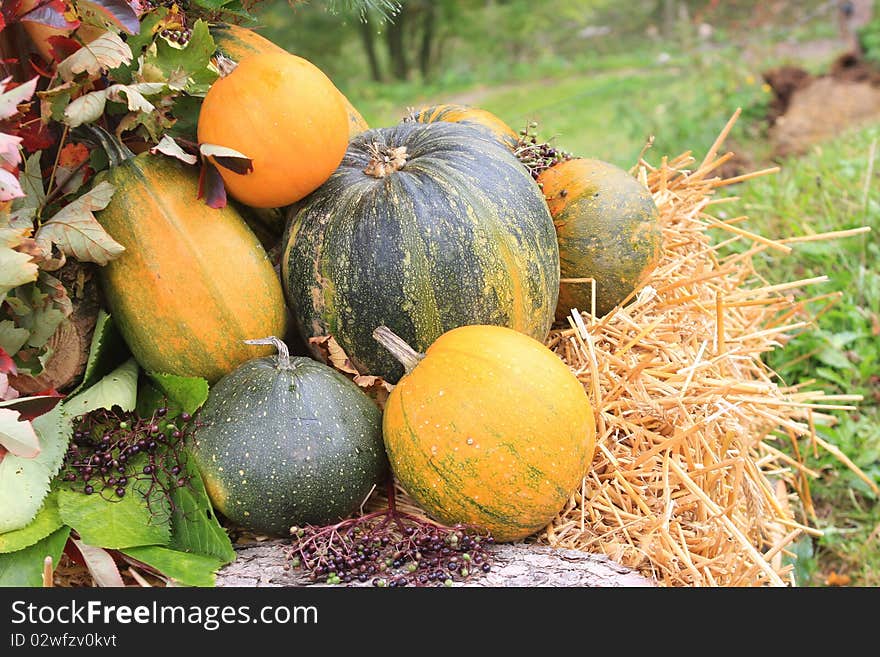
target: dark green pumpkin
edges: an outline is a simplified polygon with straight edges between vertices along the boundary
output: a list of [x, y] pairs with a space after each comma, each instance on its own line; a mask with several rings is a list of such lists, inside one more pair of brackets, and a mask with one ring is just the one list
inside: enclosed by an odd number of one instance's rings
[[372, 337], [372, 331], [382, 324], [422, 352], [442, 333], [463, 324], [504, 325], [543, 341], [552, 323], [559, 287], [559, 256], [554, 226], [541, 191], [513, 154], [493, 137], [462, 124], [442, 122], [423, 124], [409, 122], [394, 127], [370, 130], [353, 139], [339, 168], [318, 190], [290, 208], [282, 264], [282, 280], [291, 313], [303, 338], [332, 334], [361, 373], [375, 374], [396, 383], [404, 369]]
[[291, 526], [310, 524], [321, 525], [347, 517], [357, 509], [374, 486], [385, 479], [388, 469], [381, 433], [381, 413], [375, 403], [347, 378], [328, 366], [307, 357], [289, 357], [285, 346], [279, 340], [271, 339], [279, 348], [279, 355], [249, 360], [216, 383], [199, 413], [199, 424], [192, 452], [214, 507], [233, 522], [252, 531], [275, 535], [288, 535]]

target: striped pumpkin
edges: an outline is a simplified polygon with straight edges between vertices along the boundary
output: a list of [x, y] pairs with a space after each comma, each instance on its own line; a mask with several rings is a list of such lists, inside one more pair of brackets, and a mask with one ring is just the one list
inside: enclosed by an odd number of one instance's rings
[[95, 214], [99, 222], [126, 250], [117, 258], [98, 270], [109, 311], [131, 351], [143, 368], [153, 372], [202, 377], [213, 383], [248, 359], [272, 353], [272, 347], [253, 348], [244, 344], [242, 340], [267, 335], [284, 335], [287, 321], [281, 284], [262, 245], [233, 206], [214, 210], [198, 199], [198, 172], [172, 158], [145, 153], [134, 157], [116, 159], [104, 178], [116, 187], [109, 206]]
[[422, 107], [413, 111], [407, 116], [405, 120], [421, 123], [431, 123], [441, 121], [459, 123], [482, 130], [491, 135], [513, 151], [517, 147], [518, 135], [507, 124], [494, 114], [484, 109], [460, 104], [437, 104]]
[[281, 274], [289, 306], [303, 338], [332, 334], [362, 373], [376, 374], [395, 382], [404, 370], [370, 335], [379, 324], [387, 325], [416, 349], [423, 350], [445, 331], [466, 324], [505, 325], [543, 341], [549, 331], [558, 294], [559, 274], [558, 248], [552, 221], [539, 188], [509, 150], [479, 131], [454, 123], [408, 124], [368, 131], [352, 140], [340, 167], [320, 188], [290, 209]]

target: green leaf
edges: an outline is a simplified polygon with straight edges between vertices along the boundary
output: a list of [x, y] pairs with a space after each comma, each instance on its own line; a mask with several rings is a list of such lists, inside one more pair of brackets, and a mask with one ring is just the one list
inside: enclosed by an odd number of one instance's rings
[[50, 482], [61, 466], [72, 431], [70, 419], [61, 411], [61, 403], [51, 411], [32, 420], [32, 424], [40, 439], [41, 451], [35, 458], [23, 458], [7, 453], [0, 463], [0, 532], [4, 533], [23, 528], [32, 521], [43, 504], [49, 489]]
[[832, 347], [827, 347], [816, 354], [815, 358], [824, 364], [834, 368], [845, 370], [849, 369], [853, 366], [851, 362], [844, 353], [837, 349]]
[[215, 583], [215, 572], [226, 563], [216, 557], [200, 554], [188, 553], [161, 546], [145, 546], [121, 550], [124, 554], [155, 569], [167, 577], [187, 586], [212, 587]]
[[76, 417], [99, 408], [111, 409], [115, 406], [119, 406], [122, 411], [129, 411], [135, 408], [137, 393], [138, 366], [134, 358], [131, 358], [89, 388], [62, 402], [62, 406], [66, 414], [72, 417]]
[[0, 303], [3, 302], [8, 292], [19, 286], [36, 280], [38, 273], [38, 266], [32, 260], [31, 255], [17, 251], [5, 246], [0, 246]]
[[[160, 373], [148, 373], [152, 380], [164, 394], [172, 407], [176, 407], [182, 412], [194, 414], [196, 410], [204, 404], [207, 399], [209, 390], [208, 382], [204, 379], [199, 377], [186, 377], [177, 375]], [[177, 409], [172, 408], [172, 412]]]
[[112, 318], [105, 310], [101, 309], [98, 315], [92, 337], [88, 359], [81, 384], [70, 394], [71, 397], [88, 388], [130, 356], [128, 349]]
[[218, 78], [218, 72], [211, 65], [211, 58], [216, 50], [216, 46], [205, 21], [200, 19], [193, 24], [192, 33], [185, 47], [170, 44], [167, 40], [160, 38], [147, 51], [144, 57], [144, 69], [158, 68], [167, 80], [179, 75], [180, 71], [185, 72], [190, 79], [185, 88], [186, 92], [192, 95], [204, 95], [210, 86]]
[[0, 554], [0, 586], [7, 587], [40, 587], [42, 583], [43, 564], [46, 556], [51, 556], [53, 564], [57, 565], [67, 541], [70, 531], [70, 527], [62, 527], [31, 546], [15, 552]]
[[27, 329], [16, 326], [12, 320], [4, 320], [0, 322], [0, 348], [2, 348], [9, 354], [15, 354], [27, 343], [30, 333]]
[[60, 489], [58, 495], [58, 505], [62, 520], [78, 532], [82, 540], [90, 545], [111, 549], [119, 549], [145, 545], [168, 544], [171, 532], [169, 502], [158, 490], [152, 493], [148, 504], [146, 498], [149, 482], [140, 480], [130, 485], [124, 497], [103, 498], [100, 493], [87, 494], [69, 489]]
[[200, 474], [191, 459], [186, 458], [185, 468], [191, 478], [188, 486], [175, 488], [172, 494], [172, 534], [169, 547], [185, 552], [212, 556], [226, 563], [233, 561], [236, 555], [228, 535], [217, 519], [209, 499]]
[[19, 529], [0, 534], [0, 554], [14, 552], [33, 545], [51, 534], [63, 525], [58, 508], [56, 492], [52, 492], [46, 497], [42, 506], [35, 518], [27, 525]]

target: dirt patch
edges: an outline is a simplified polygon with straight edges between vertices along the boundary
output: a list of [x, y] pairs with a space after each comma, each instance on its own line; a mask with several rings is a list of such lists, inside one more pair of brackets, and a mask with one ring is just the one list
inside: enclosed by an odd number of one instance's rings
[[852, 52], [842, 54], [833, 61], [826, 74], [817, 76], [795, 66], [784, 66], [763, 73], [764, 79], [774, 92], [768, 113], [769, 133], [774, 159], [805, 153], [811, 145], [838, 135], [846, 129], [880, 120], [880, 68]]

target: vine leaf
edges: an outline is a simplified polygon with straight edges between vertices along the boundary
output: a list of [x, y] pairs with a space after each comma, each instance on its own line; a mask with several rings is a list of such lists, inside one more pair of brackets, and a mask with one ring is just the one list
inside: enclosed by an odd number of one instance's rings
[[0, 168], [0, 201], [9, 201], [13, 199], [23, 197], [24, 193], [16, 176], [5, 169]]
[[52, 491], [46, 498], [40, 510], [34, 519], [26, 527], [9, 532], [0, 533], [0, 554], [11, 553], [29, 547], [53, 533], [63, 525], [58, 509], [57, 500], [57, 492]]
[[222, 167], [241, 175], [247, 174], [253, 171], [253, 160], [247, 156], [233, 149], [213, 144], [201, 144], [199, 147], [200, 153], [207, 159], [214, 164]]
[[0, 132], [0, 159], [13, 166], [18, 166], [20, 159], [19, 145], [22, 141], [22, 138]]
[[123, 252], [125, 248], [111, 237], [95, 218], [93, 211], [105, 209], [116, 189], [110, 183], [103, 181], [92, 189], [67, 205], [40, 227], [35, 236], [38, 245], [44, 253], [51, 254], [51, 243], [56, 244], [62, 253], [76, 258], [81, 261], [93, 262], [100, 265], [105, 265]]
[[128, 45], [114, 32], [108, 31], [87, 44], [58, 64], [57, 71], [63, 80], [70, 81], [79, 73], [85, 72], [92, 76], [98, 76], [104, 69], [111, 69], [124, 64], [129, 64], [132, 59], [132, 54]]
[[51, 0], [38, 3], [30, 10], [20, 16], [18, 20], [37, 23], [51, 27], [66, 30], [71, 30], [79, 26], [79, 21], [68, 21], [64, 15], [67, 9], [64, 3], [60, 0]]

